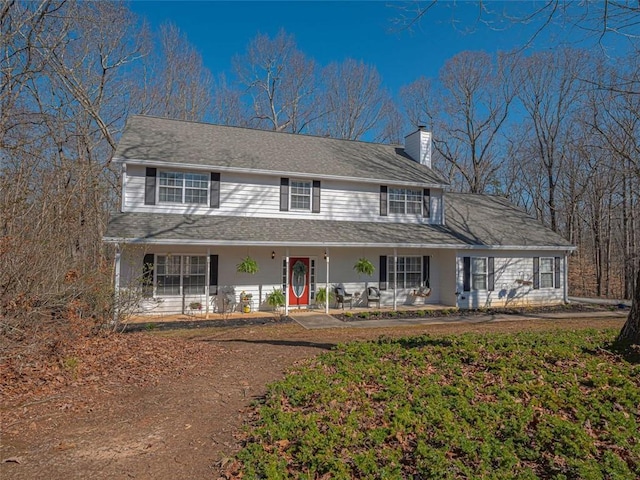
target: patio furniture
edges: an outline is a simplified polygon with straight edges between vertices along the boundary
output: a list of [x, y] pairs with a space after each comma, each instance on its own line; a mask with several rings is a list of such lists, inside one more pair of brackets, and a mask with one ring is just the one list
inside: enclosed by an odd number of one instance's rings
[[431, 292], [431, 288], [428, 286], [422, 286], [418, 289], [413, 291], [413, 295], [419, 297], [426, 297], [430, 296]]
[[374, 287], [368, 287], [367, 290], [367, 306], [368, 308], [370, 302], [378, 303], [377, 304], [378, 308], [380, 308], [380, 292], [378, 288]]
[[342, 304], [342, 308], [344, 311], [344, 305], [347, 301], [352, 309], [352, 300], [353, 296], [345, 291], [343, 287], [336, 287], [335, 289], [336, 303], [336, 309], [338, 306], [338, 304]]

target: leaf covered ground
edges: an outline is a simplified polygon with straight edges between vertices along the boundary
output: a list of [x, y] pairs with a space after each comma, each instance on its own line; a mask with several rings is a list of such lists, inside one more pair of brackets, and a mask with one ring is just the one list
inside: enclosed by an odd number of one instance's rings
[[546, 333], [490, 334], [467, 334], [459, 336], [419, 336], [348, 344], [312, 360], [271, 387], [248, 432], [245, 446], [226, 475], [230, 478], [346, 478], [532, 478], [628, 479], [640, 477], [640, 367], [603, 348], [617, 331], [584, 330]]

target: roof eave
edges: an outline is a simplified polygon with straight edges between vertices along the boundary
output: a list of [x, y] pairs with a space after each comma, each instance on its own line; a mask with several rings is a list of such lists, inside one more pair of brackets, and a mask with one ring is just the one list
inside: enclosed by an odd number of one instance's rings
[[355, 248], [361, 247], [378, 248], [407, 248], [473, 250], [510, 250], [541, 251], [574, 251], [578, 247], [558, 245], [527, 246], [507, 245], [473, 245], [438, 243], [425, 243], [413, 242], [409, 243], [389, 242], [337, 242], [319, 241], [315, 242], [303, 241], [284, 242], [278, 241], [253, 241], [245, 240], [237, 241], [202, 239], [193, 240], [179, 239], [157, 239], [140, 237], [136, 238], [103, 237], [103, 241], [109, 243], [132, 244], [167, 245], [202, 246], [254, 246], [277, 247], [332, 247]]
[[278, 177], [295, 175], [308, 176], [318, 179], [351, 181], [370, 184], [389, 184], [409, 186], [414, 185], [419, 185], [423, 187], [444, 189], [448, 187], [449, 183], [442, 183], [426, 181], [405, 181], [388, 178], [377, 178], [355, 177], [336, 175], [301, 172], [282, 171], [222, 166], [211, 164], [207, 165], [178, 162], [171, 162], [159, 160], [155, 160], [125, 159], [121, 157], [114, 157], [111, 163], [122, 164], [131, 163], [146, 166], [209, 171], [213, 169], [220, 172], [254, 174]]

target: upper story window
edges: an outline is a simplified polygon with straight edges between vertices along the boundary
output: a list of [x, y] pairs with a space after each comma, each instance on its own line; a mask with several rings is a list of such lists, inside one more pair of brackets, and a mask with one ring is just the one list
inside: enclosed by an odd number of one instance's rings
[[311, 203], [312, 181], [307, 181], [291, 180], [290, 185], [290, 206], [291, 210], [302, 210], [311, 211]]
[[209, 180], [209, 175], [197, 173], [171, 172], [160, 171], [159, 174], [159, 202], [166, 203], [198, 204], [205, 205], [208, 203]]
[[398, 188], [393, 188], [389, 188], [389, 209], [391, 214], [422, 214], [422, 203], [423, 193], [421, 189]]

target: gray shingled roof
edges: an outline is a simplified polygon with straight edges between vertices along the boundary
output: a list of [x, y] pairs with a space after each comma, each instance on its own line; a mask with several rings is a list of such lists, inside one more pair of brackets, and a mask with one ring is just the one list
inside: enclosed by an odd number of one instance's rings
[[298, 219], [283, 219], [149, 213], [122, 213], [112, 216], [105, 238], [112, 241], [124, 239], [146, 242], [191, 242], [197, 244], [257, 244], [284, 245], [411, 246], [461, 248], [470, 247], [538, 247], [563, 249], [572, 248], [568, 242], [505, 200], [497, 197], [465, 194], [447, 194], [446, 226], [365, 222], [354, 222]]
[[330, 175], [393, 182], [411, 182], [434, 186], [447, 184], [446, 180], [432, 170], [410, 159], [402, 147], [396, 146], [275, 132], [143, 116], [131, 116], [128, 121], [115, 154], [115, 160], [136, 160], [179, 163], [236, 169], [254, 169], [273, 172], [319, 176]]

